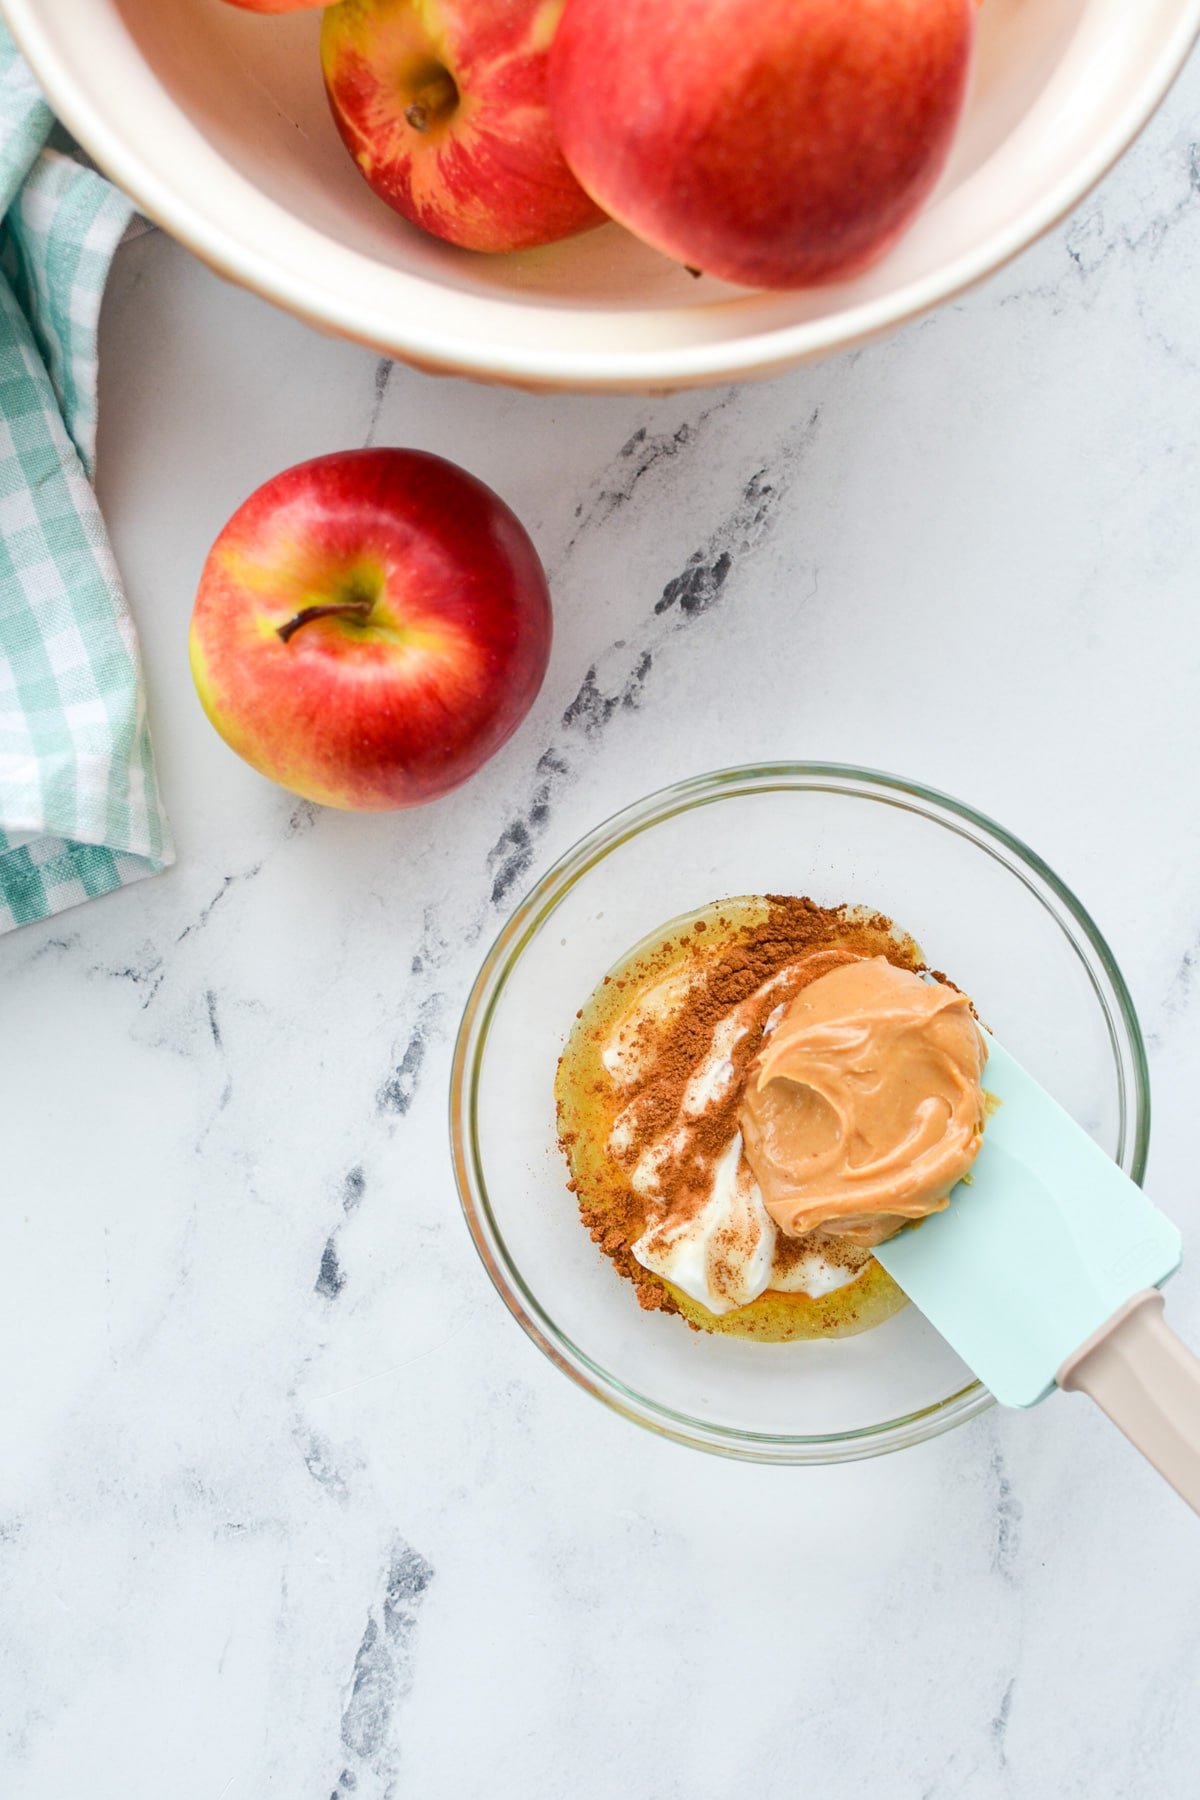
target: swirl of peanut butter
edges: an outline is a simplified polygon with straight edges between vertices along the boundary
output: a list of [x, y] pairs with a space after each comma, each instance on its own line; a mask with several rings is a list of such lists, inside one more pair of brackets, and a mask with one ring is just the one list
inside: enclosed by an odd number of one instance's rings
[[783, 1232], [797, 1237], [816, 1230], [866, 1246], [881, 1243], [908, 1221], [945, 1208], [952, 1188], [969, 1171], [980, 1146], [986, 1114], [981, 1079], [987, 1051], [966, 997], [947, 985], [929, 982], [881, 957], [858, 959], [818, 978], [796, 995], [750, 1067], [740, 1116], [745, 1152], [769, 1213]]

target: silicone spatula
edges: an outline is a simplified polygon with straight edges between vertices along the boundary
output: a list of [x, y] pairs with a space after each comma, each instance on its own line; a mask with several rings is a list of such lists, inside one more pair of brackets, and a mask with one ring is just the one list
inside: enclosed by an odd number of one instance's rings
[[1002, 1405], [1030, 1407], [1058, 1388], [1083, 1390], [1200, 1513], [1200, 1363], [1163, 1319], [1161, 1286], [1181, 1263], [1180, 1232], [1038, 1083], [989, 1035], [984, 1087], [1001, 1103], [991, 1113], [970, 1178], [955, 1189], [947, 1209], [905, 1229], [873, 1254]]

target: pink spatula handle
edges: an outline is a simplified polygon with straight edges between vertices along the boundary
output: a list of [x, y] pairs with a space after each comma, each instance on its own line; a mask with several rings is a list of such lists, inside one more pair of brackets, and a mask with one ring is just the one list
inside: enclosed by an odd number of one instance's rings
[[1163, 1317], [1163, 1296], [1154, 1288], [1136, 1295], [1060, 1366], [1056, 1379], [1060, 1388], [1086, 1392], [1192, 1508], [1200, 1514], [1200, 1359], [1173, 1333]]

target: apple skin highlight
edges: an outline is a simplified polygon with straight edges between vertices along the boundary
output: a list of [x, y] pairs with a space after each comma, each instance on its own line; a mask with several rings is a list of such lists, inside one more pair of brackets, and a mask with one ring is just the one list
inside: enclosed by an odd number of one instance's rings
[[546, 244], [604, 223], [604, 214], [582, 190], [563, 158], [551, 123], [548, 95], [549, 53], [563, 0], [345, 0], [325, 13], [321, 49], [328, 98], [337, 128], [366, 181], [387, 204], [424, 230], [469, 250], [504, 252]]
[[795, 288], [851, 277], [880, 257], [911, 221], [945, 164], [964, 101], [975, 28], [976, 0], [727, 0], [703, 8], [682, 0], [568, 0], [551, 51], [550, 95], [554, 124], [568, 164], [597, 203], [645, 242], [698, 271], [751, 288]]
[[512, 511], [483, 483], [442, 458], [411, 450], [369, 449], [322, 457], [287, 470], [260, 487], [229, 520], [206, 559], [193, 612], [189, 646], [193, 676], [204, 711], [227, 744], [261, 773], [313, 802], [349, 810], [391, 810], [434, 800], [468, 779], [500, 748], [525, 717], [543, 681], [552, 640], [552, 611], [545, 573], [530, 538]]

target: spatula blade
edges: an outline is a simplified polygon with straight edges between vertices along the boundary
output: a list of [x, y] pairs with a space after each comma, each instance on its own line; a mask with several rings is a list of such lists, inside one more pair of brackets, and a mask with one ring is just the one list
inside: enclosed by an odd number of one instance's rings
[[984, 1085], [1001, 1103], [989, 1119], [970, 1180], [957, 1186], [947, 1208], [878, 1247], [874, 1255], [997, 1399], [1009, 1406], [1031, 1406], [1051, 1392], [1059, 1366], [1135, 1292], [1164, 1283], [1181, 1261], [1181, 1234], [1058, 1103], [991, 1037]]

